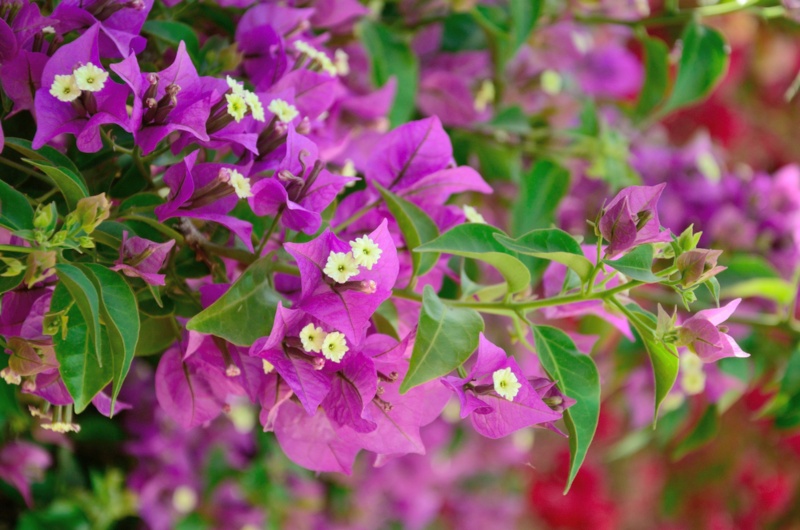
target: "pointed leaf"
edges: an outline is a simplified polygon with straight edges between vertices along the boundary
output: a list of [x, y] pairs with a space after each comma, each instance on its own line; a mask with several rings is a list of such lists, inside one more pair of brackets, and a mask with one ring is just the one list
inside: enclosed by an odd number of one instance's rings
[[32, 147], [32, 141], [20, 138], [5, 138], [5, 145], [19, 153], [27, 159], [44, 162], [48, 162], [52, 165], [58, 167], [64, 167], [76, 174], [80, 174], [79, 169], [69, 157], [50, 146], [44, 146], [36, 151]]
[[561, 330], [548, 326], [532, 326], [536, 349], [542, 365], [563, 393], [577, 401], [574, 405], [565, 410], [564, 419], [569, 432], [570, 454], [570, 473], [565, 489], [566, 494], [585, 458], [599, 421], [600, 401], [600, 382], [597, 368], [592, 358], [579, 352], [572, 339]]
[[[381, 194], [387, 206], [397, 222], [407, 246], [410, 251], [438, 237], [439, 231], [436, 225], [424, 211], [414, 204], [392, 193], [376, 182], [372, 182]], [[439, 257], [439, 253], [411, 253], [414, 276], [421, 276], [430, 271], [435, 265]]]
[[677, 444], [672, 452], [672, 461], [678, 461], [688, 454], [704, 446], [714, 439], [720, 427], [717, 409], [714, 405], [709, 405], [703, 415], [690, 433]]
[[193, 317], [186, 325], [186, 329], [219, 336], [238, 346], [249, 346], [258, 338], [268, 336], [271, 330], [278, 303], [284, 299], [270, 287], [269, 278], [271, 267], [269, 257], [264, 257], [251, 264], [248, 268], [223, 296], [211, 305]]
[[139, 312], [135, 296], [127, 283], [120, 274], [98, 264], [88, 264], [81, 267], [85, 274], [92, 282], [100, 295], [100, 311], [101, 321], [109, 338], [110, 354], [112, 365], [112, 380], [111, 413], [113, 417], [116, 400], [123, 382], [129, 371], [137, 346], [140, 327]]
[[635, 304], [628, 304], [627, 308], [637, 318], [629, 319], [644, 344], [650, 358], [655, 382], [654, 417], [653, 428], [655, 428], [661, 403], [665, 399], [676, 382], [679, 370], [679, 360], [678, 353], [674, 345], [668, 345], [656, 339], [654, 333], [657, 319], [655, 315], [644, 310]]
[[645, 37], [640, 39], [644, 50], [645, 61], [645, 77], [644, 84], [640, 92], [636, 107], [633, 115], [640, 120], [646, 117], [664, 98], [669, 83], [669, 50], [666, 44], [659, 38]]
[[34, 166], [44, 172], [52, 180], [62, 193], [70, 210], [76, 209], [79, 200], [89, 196], [88, 188], [82, 177], [66, 167], [56, 167], [44, 162], [38, 162], [28, 159], [22, 159], [26, 162]]
[[416, 337], [408, 371], [400, 388], [400, 392], [404, 393], [413, 388], [426, 382], [450, 373], [467, 360], [477, 347], [480, 333], [484, 328], [483, 320], [477, 312], [468, 308], [454, 308], [446, 306], [436, 295], [430, 286], [426, 284], [423, 294], [423, 303], [421, 308]]
[[417, 248], [413, 252], [440, 252], [480, 260], [493, 266], [502, 274], [509, 286], [509, 292], [514, 293], [522, 291], [530, 285], [531, 279], [529, 269], [518, 259], [515, 251], [507, 248], [498, 241], [495, 236], [506, 235], [500, 230], [487, 224], [468, 223], [456, 226], [436, 239]]
[[88, 332], [88, 342], [91, 353], [95, 355], [98, 364], [102, 366], [100, 341], [99, 308], [99, 296], [94, 285], [80, 269], [73, 265], [65, 264], [56, 265], [56, 272], [61, 283], [66, 287], [81, 313]]
[[26, 197], [4, 181], [0, 180], [0, 226], [7, 228], [13, 231], [19, 230], [32, 229], [34, 212]]
[[629, 278], [647, 283], [656, 283], [662, 280], [652, 272], [653, 254], [653, 249], [652, 245], [641, 245], [617, 260], [603, 260], [604, 263], [617, 270]]
[[505, 247], [518, 253], [546, 259], [560, 263], [572, 269], [584, 281], [588, 280], [594, 266], [585, 256], [580, 246], [570, 234], [559, 229], [539, 229], [526, 233], [515, 240], [503, 234], [499, 234], [495, 236], [498, 242]]
[[66, 311], [66, 330], [59, 330], [53, 337], [53, 344], [59, 365], [59, 372], [70, 395], [74, 401], [76, 413], [83, 411], [97, 394], [111, 382], [113, 376], [111, 359], [106, 357], [100, 365], [96, 357], [104, 356], [109, 352], [108, 339], [104, 334], [100, 336], [100, 347], [96, 349], [90, 338], [89, 328], [79, 307], [63, 280], [55, 288], [51, 302], [51, 313]]
[[665, 114], [700, 101], [708, 95], [726, 71], [729, 62], [728, 47], [722, 35], [716, 30], [695, 22], [689, 22], [682, 36], [682, 52], [676, 80], [671, 93], [660, 114]]

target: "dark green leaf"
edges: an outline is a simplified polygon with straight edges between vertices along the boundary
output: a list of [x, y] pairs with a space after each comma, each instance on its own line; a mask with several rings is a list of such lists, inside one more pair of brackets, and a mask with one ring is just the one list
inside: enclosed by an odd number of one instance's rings
[[186, 45], [186, 49], [194, 64], [199, 64], [200, 60], [199, 49], [199, 41], [195, 32], [189, 25], [180, 22], [168, 20], [148, 20], [142, 28], [142, 32], [147, 33], [154, 36], [168, 44], [175, 47], [183, 40]]
[[409, 120], [414, 113], [419, 74], [419, 61], [407, 42], [401, 39], [399, 35], [380, 23], [364, 20], [359, 27], [361, 36], [366, 50], [370, 57], [371, 70], [373, 83], [380, 88], [392, 77], [396, 78], [396, 87], [395, 99], [389, 114], [390, 126], [395, 127]]
[[[414, 204], [388, 191], [375, 181], [375, 186], [381, 194], [389, 209], [397, 222], [409, 250], [413, 250], [423, 244], [435, 239], [440, 235], [436, 225], [425, 212]], [[439, 253], [411, 253], [413, 273], [416, 277], [423, 275], [434, 267], [439, 257]]]
[[468, 308], [454, 308], [446, 306], [436, 295], [430, 286], [426, 284], [423, 294], [423, 301], [409, 369], [399, 390], [402, 394], [419, 385], [452, 372], [467, 360], [477, 347], [479, 335], [484, 329], [483, 318], [475, 311]]
[[623, 274], [629, 278], [647, 283], [656, 283], [662, 280], [652, 272], [653, 256], [653, 246], [649, 245], [641, 245], [617, 260], [603, 260], [603, 262]]
[[23, 160], [39, 169], [52, 179], [63, 195], [70, 210], [75, 210], [79, 200], [89, 196], [88, 188], [82, 176], [65, 167], [56, 167], [44, 162], [38, 162], [28, 159]]
[[661, 403], [665, 399], [676, 382], [679, 370], [679, 357], [674, 345], [665, 343], [656, 339], [654, 332], [657, 317], [634, 304], [630, 304], [626, 307], [636, 318], [629, 320], [643, 342], [650, 358], [655, 382], [654, 415], [653, 427], [655, 428]]
[[473, 223], [467, 223], [456, 226], [432, 241], [416, 248], [413, 252], [430, 252], [445, 253], [479, 260], [488, 263], [497, 269], [503, 276], [509, 287], [509, 292], [514, 293], [522, 291], [530, 285], [531, 279], [528, 269], [517, 257], [516, 252], [502, 245], [495, 237], [506, 235], [500, 230], [487, 224]]
[[570, 268], [584, 281], [588, 279], [594, 267], [590, 261], [586, 258], [580, 246], [571, 235], [559, 229], [537, 229], [514, 239], [502, 234], [496, 236], [497, 241], [504, 247], [521, 254], [546, 259], [560, 263]]
[[678, 443], [672, 453], [672, 459], [675, 461], [679, 460], [689, 453], [702, 447], [714, 439], [719, 429], [719, 420], [715, 405], [709, 405], [703, 415], [690, 433]]
[[135, 296], [125, 279], [118, 273], [96, 264], [88, 264], [81, 267], [88, 278], [92, 281], [100, 295], [100, 311], [101, 321], [109, 340], [110, 357], [113, 364], [112, 371], [112, 399], [111, 412], [113, 416], [115, 403], [123, 382], [129, 371], [134, 356], [139, 335], [140, 321], [138, 308]]
[[48, 162], [52, 165], [58, 167], [64, 167], [68, 169], [79, 176], [80, 172], [78, 168], [70, 158], [52, 147], [48, 146], [44, 146], [36, 151], [32, 147], [32, 141], [20, 138], [5, 138], [5, 145], [14, 150], [26, 158], [37, 161]]
[[283, 299], [269, 284], [271, 258], [264, 257], [251, 264], [226, 293], [210, 306], [193, 317], [186, 325], [187, 329], [222, 337], [235, 345], [250, 346], [256, 339], [270, 335], [278, 303]]
[[645, 76], [644, 84], [640, 92], [634, 115], [639, 120], [645, 118], [664, 99], [669, 81], [669, 49], [661, 39], [649, 37], [644, 37], [641, 41], [644, 50]]
[[546, 159], [540, 159], [533, 166], [521, 179], [518, 195], [513, 205], [511, 213], [511, 231], [513, 235], [519, 236], [531, 230], [551, 227], [555, 219], [555, 211], [568, 190], [570, 182], [569, 172], [561, 166]]
[[564, 412], [564, 420], [569, 432], [570, 452], [570, 471], [565, 490], [565, 494], [569, 489], [584, 460], [596, 430], [599, 419], [600, 403], [600, 382], [597, 368], [592, 358], [579, 352], [571, 338], [561, 330], [547, 326], [532, 326], [537, 353], [542, 365], [564, 394], [576, 400], [576, 403]]
[[686, 27], [682, 37], [682, 52], [677, 77], [672, 91], [660, 113], [666, 114], [699, 101], [707, 96], [726, 71], [729, 62], [728, 47], [722, 35], [716, 30], [691, 21]]
[[[110, 383], [113, 377], [113, 363], [111, 359], [107, 335], [98, 330], [99, 344], [96, 349], [91, 339], [90, 328], [65, 282], [62, 280], [55, 288], [51, 303], [50, 314], [66, 311], [66, 331], [60, 329], [53, 337], [53, 344], [59, 365], [59, 371], [66, 387], [74, 401], [76, 413], [83, 411], [97, 394]], [[97, 361], [102, 356], [102, 364]], [[85, 276], [83, 281], [88, 282]]]
[[157, 317], [143, 316], [135, 353], [137, 357], [162, 353], [173, 344], [180, 336], [180, 330], [173, 316]]
[[34, 212], [26, 197], [5, 182], [0, 179], [0, 225], [14, 231], [19, 230], [32, 229]]
[[98, 293], [94, 285], [81, 269], [73, 265], [65, 264], [56, 265], [56, 272], [61, 283], [66, 287], [81, 313], [88, 332], [87, 343], [89, 347], [89, 353], [95, 356], [98, 364], [102, 366], [101, 352], [100, 327], [99, 321], [100, 315], [100, 303]]
[[509, 60], [519, 48], [527, 39], [541, 14], [543, 1], [541, 0], [510, 0], [510, 9], [511, 13], [510, 22], [511, 26], [510, 30], [511, 44], [509, 52]]

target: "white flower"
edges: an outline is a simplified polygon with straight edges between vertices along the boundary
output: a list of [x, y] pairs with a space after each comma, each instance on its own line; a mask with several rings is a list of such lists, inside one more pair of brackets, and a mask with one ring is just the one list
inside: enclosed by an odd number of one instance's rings
[[227, 76], [226, 79], [227, 84], [234, 94], [243, 96], [245, 91], [243, 83], [240, 82], [229, 76]]
[[515, 374], [512, 372], [510, 367], [506, 367], [508, 368], [496, 370], [493, 374], [494, 389], [500, 396], [510, 401], [517, 395], [522, 385], [519, 382]]
[[245, 199], [253, 196], [251, 190], [251, 186], [249, 178], [244, 177], [241, 173], [236, 170], [230, 170], [228, 184], [235, 190], [236, 195], [240, 198]]
[[490, 80], [487, 79], [482, 82], [476, 94], [474, 102], [474, 109], [479, 112], [485, 111], [489, 104], [494, 101], [496, 93], [494, 83]]
[[338, 75], [343, 76], [348, 75], [350, 71], [349, 64], [349, 57], [347, 53], [343, 50], [337, 49], [334, 55], [334, 62]]
[[74, 70], [74, 75], [76, 83], [79, 89], [91, 92], [96, 92], [102, 90], [109, 74], [105, 71], [91, 63], [88, 63]]
[[81, 95], [81, 91], [76, 82], [75, 75], [56, 75], [50, 89], [49, 93], [60, 101], [65, 102], [70, 102], [76, 99]]
[[353, 276], [357, 275], [359, 272], [358, 266], [351, 252], [345, 253], [331, 251], [323, 271], [326, 275], [338, 283], [345, 283]]
[[680, 362], [681, 388], [686, 395], [696, 395], [701, 393], [705, 390], [706, 376], [703, 370], [703, 362], [700, 357], [692, 353], [684, 353], [680, 358]]
[[237, 123], [242, 120], [246, 113], [248, 108], [243, 96], [235, 93], [231, 94], [226, 94], [226, 99], [228, 103], [226, 112], [234, 118]]
[[299, 335], [303, 348], [307, 352], [312, 352], [319, 353], [322, 349], [326, 334], [321, 327], [316, 327], [313, 323], [309, 323], [301, 330]]
[[346, 343], [344, 334], [340, 332], [332, 332], [327, 334], [322, 345], [322, 354], [327, 359], [334, 362], [339, 363], [349, 349]]
[[172, 498], [172, 506], [179, 514], [187, 514], [193, 511], [197, 507], [198, 501], [198, 497], [193, 488], [185, 485], [181, 485], [175, 489]]
[[279, 121], [287, 124], [296, 118], [300, 114], [296, 107], [281, 99], [274, 99], [269, 103], [268, 108], [269, 111], [276, 115]]
[[482, 215], [473, 207], [469, 205], [464, 205], [462, 208], [466, 218], [470, 223], [486, 224], [486, 221]]
[[256, 94], [250, 91], [244, 91], [244, 97], [245, 101], [250, 109], [252, 115], [255, 120], [261, 122], [265, 122], [265, 115], [263, 106]]
[[262, 359], [262, 367], [264, 374], [268, 374], [274, 371], [275, 368], [274, 365], [267, 360], [266, 359]]
[[382, 249], [368, 236], [364, 236], [354, 240], [349, 243], [351, 247], [354, 260], [358, 265], [366, 267], [369, 271], [377, 263], [382, 253]]

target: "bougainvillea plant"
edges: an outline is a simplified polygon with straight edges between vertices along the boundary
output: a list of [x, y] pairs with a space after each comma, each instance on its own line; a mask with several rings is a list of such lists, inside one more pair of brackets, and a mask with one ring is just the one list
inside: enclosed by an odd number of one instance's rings
[[[0, 476], [32, 506], [31, 486], [51, 465], [62, 471], [43, 499], [69, 498], [68, 509], [26, 514], [27, 522], [67, 527], [85, 519], [102, 529], [127, 516], [140, 516], [151, 528], [230, 528], [293, 527], [293, 502], [305, 488], [326, 487], [300, 468], [334, 477], [358, 472], [350, 487], [366, 496], [386, 480], [424, 489], [435, 473], [407, 456], [440, 451], [451, 439], [453, 454], [473, 454], [475, 472], [495, 465], [481, 451], [502, 453], [536, 428], [551, 430], [568, 456], [559, 487], [585, 490], [597, 471], [580, 472], [601, 423], [601, 399], [624, 392], [632, 419], [627, 448], [646, 443], [663, 420], [669, 440], [681, 402], [706, 392], [709, 407], [676, 451], [686, 454], [710, 439], [707, 432], [748, 383], [730, 374], [750, 366], [746, 324], [794, 327], [800, 171], [740, 179], [701, 137], [683, 147], [666, 143], [660, 121], [706, 99], [729, 68], [730, 45], [707, 21], [727, 14], [781, 18], [796, 11], [791, 2], [662, 2], [548, 2], [533, 0], [442, 2], [110, 0], [43, 2], [0, 0], [0, 333], [3, 348]], [[102, 463], [87, 475], [68, 448], [107, 443], [139, 463]], [[790, 383], [760, 411], [766, 417], [789, 417], [798, 389]], [[413, 504], [398, 519], [410, 527], [426, 526], [442, 506]], [[90, 476], [91, 486], [72, 496], [52, 490], [74, 482], [63, 473]], [[735, 257], [765, 248], [767, 261], [736, 262]], [[765, 323], [737, 317], [741, 306], [768, 317]], [[281, 488], [259, 499], [250, 494], [259, 482]], [[317, 524], [333, 525], [338, 516], [316, 511]], [[533, 489], [532, 504], [546, 506], [546, 491]], [[492, 440], [462, 444], [465, 431]], [[542, 510], [540, 517], [558, 527], [560, 515]]]

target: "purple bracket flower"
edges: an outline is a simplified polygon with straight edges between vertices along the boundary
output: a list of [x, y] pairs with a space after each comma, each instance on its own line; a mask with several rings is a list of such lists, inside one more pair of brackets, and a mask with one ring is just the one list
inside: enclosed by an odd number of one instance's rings
[[706, 363], [715, 361], [725, 357], [749, 357], [749, 354], [743, 351], [731, 336], [727, 334], [727, 327], [722, 325], [733, 313], [742, 299], [735, 299], [721, 308], [709, 309], [700, 311], [683, 323], [678, 330], [680, 345], [686, 345], [691, 349]]
[[43, 471], [51, 465], [51, 458], [47, 451], [36, 445], [21, 441], [16, 441], [3, 446], [0, 450], [0, 477], [18, 490], [29, 507], [33, 504], [29, 483], [43, 480]]
[[130, 87], [134, 94], [131, 127], [137, 144], [145, 155], [154, 150], [160, 141], [173, 131], [184, 131], [202, 141], [208, 141], [209, 137], [206, 131], [206, 123], [209, 117], [211, 106], [208, 100], [203, 97], [202, 84], [195, 68], [187, 52], [185, 42], [180, 42], [175, 59], [169, 67], [157, 73], [142, 74], [135, 54], [131, 54], [124, 61], [110, 66]]
[[[301, 299], [295, 307], [305, 311], [327, 325], [343, 333], [353, 346], [359, 346], [370, 324], [370, 318], [380, 304], [391, 296], [399, 268], [396, 249], [388, 230], [388, 224], [385, 219], [381, 225], [367, 236], [372, 243], [377, 246], [379, 257], [376, 263], [370, 267], [354, 265], [352, 261], [353, 242], [349, 244], [341, 240], [329, 230], [307, 243], [286, 243], [285, 248], [297, 261], [301, 276], [302, 288]], [[325, 272], [332, 260], [338, 257], [343, 260], [342, 267], [348, 268], [347, 272], [335, 279]]]
[[42, 74], [42, 86], [36, 91], [35, 102], [37, 130], [33, 140], [33, 148], [37, 150], [59, 134], [72, 134], [76, 136], [78, 149], [87, 153], [101, 150], [100, 126], [114, 122], [125, 130], [129, 129], [126, 103], [129, 91], [127, 87], [114, 83], [102, 69], [98, 47], [99, 25], [94, 25], [75, 41], [60, 48], [47, 63]]
[[235, 187], [234, 173], [241, 175], [237, 170], [249, 170], [239, 166], [209, 163], [195, 164], [199, 152], [195, 151], [178, 163], [169, 168], [164, 176], [164, 182], [170, 189], [167, 203], [156, 207], [155, 212], [161, 222], [167, 219], [177, 217], [187, 217], [219, 223], [238, 236], [249, 250], [253, 250], [251, 238], [252, 227], [250, 223], [228, 215], [235, 207], [238, 201], [239, 190]]
[[127, 276], [141, 278], [147, 283], [153, 285], [165, 285], [165, 275], [158, 274], [176, 241], [172, 240], [162, 243], [158, 243], [135, 236], [129, 238], [126, 230], [123, 234], [123, 241], [120, 250], [120, 256], [116, 263], [110, 270], [120, 271]]
[[508, 357], [504, 351], [490, 342], [481, 334], [475, 362], [465, 379], [449, 376], [442, 379], [442, 383], [456, 393], [462, 406], [461, 414], [462, 418], [471, 415], [472, 424], [479, 433], [490, 438], [500, 438], [522, 428], [540, 424], [549, 424], [561, 418], [561, 413], [555, 411], [545, 403], [540, 395], [524, 375], [513, 357]]
[[602, 235], [609, 244], [606, 250], [606, 256], [611, 257], [641, 244], [661, 242], [667, 242], [672, 239], [669, 231], [660, 232], [660, 223], [656, 206], [659, 198], [666, 184], [662, 184], [655, 186], [634, 186], [623, 189], [617, 195], [605, 208], [599, 223], [599, 228]]

